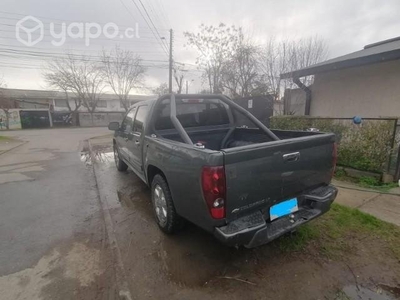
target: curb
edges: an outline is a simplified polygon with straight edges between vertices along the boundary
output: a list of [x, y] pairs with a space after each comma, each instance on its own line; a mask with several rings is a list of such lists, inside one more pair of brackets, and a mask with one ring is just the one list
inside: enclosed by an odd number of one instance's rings
[[[119, 286], [119, 295], [120, 299], [127, 300], [133, 300], [132, 294], [130, 290], [127, 278], [127, 273], [124, 266], [123, 262], [120, 248], [118, 244], [112, 219], [111, 215], [109, 211], [109, 206], [105, 199], [104, 200], [100, 194], [99, 187], [97, 179], [96, 170], [93, 162], [91, 166], [93, 173], [97, 191], [98, 200], [102, 211], [106, 229], [107, 234], [110, 245], [110, 247], [113, 251], [114, 255], [114, 259], [116, 260], [118, 267], [116, 276], [117, 278], [117, 286]], [[92, 152], [92, 146], [89, 139], [87, 139], [88, 147], [88, 151], [91, 159], [93, 160]]]
[[9, 149], [2, 151], [0, 151], [0, 155], [4, 154], [21, 146], [29, 142], [27, 141], [23, 141], [25, 142], [22, 142], [19, 144]]

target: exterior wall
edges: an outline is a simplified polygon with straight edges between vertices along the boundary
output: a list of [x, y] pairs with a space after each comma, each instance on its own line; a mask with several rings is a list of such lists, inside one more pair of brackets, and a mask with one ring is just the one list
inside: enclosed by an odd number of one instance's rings
[[304, 91], [299, 88], [295, 89], [286, 89], [284, 95], [285, 114], [296, 115], [304, 115], [305, 113], [305, 109], [306, 95]]
[[[113, 111], [120, 112], [125, 112], [125, 109], [120, 107], [120, 102], [117, 98], [116, 100], [105, 100], [107, 105], [106, 107], [96, 107], [96, 111], [103, 112]], [[57, 111], [68, 111], [66, 104], [61, 103], [66, 100], [62, 99], [57, 99], [57, 101], [54, 101], [54, 110]], [[79, 112], [87, 112], [87, 109], [83, 106], [79, 107]], [[73, 100], [69, 100], [69, 103], [72, 109], [75, 107], [75, 103]]]
[[95, 126], [108, 126], [109, 122], [116, 121], [121, 123], [123, 118], [124, 114], [123, 112], [119, 113], [120, 112], [97, 112], [93, 113], [93, 121], [91, 114], [86, 112], [80, 112], [79, 115], [80, 126], [88, 127]]
[[274, 117], [276, 115], [283, 115], [284, 113], [284, 105], [283, 101], [277, 100], [279, 101], [274, 101], [273, 108], [273, 113]]
[[363, 117], [400, 117], [400, 60], [393, 61], [366, 66], [335, 71], [316, 75], [312, 90], [311, 110], [310, 115], [315, 116], [338, 117], [352, 117], [356, 115]]
[[[20, 129], [22, 128], [21, 121], [19, 113], [19, 109], [10, 109], [9, 111], [10, 115], [9, 120], [9, 128], [12, 129]], [[5, 126], [6, 120], [6, 116], [3, 110], [0, 110], [0, 120], [1, 118], [0, 130], [6, 130], [6, 124]]]

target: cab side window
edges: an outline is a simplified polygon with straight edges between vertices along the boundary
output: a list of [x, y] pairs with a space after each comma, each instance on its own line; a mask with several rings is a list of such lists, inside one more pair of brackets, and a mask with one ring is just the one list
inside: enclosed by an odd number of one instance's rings
[[121, 129], [125, 132], [131, 132], [133, 128], [133, 121], [136, 109], [137, 108], [132, 108], [127, 114], [124, 119], [122, 123]]
[[137, 110], [136, 116], [134, 122], [134, 127], [133, 131], [136, 133], [141, 134], [143, 131], [143, 125], [146, 119], [148, 111], [148, 106], [139, 106]]

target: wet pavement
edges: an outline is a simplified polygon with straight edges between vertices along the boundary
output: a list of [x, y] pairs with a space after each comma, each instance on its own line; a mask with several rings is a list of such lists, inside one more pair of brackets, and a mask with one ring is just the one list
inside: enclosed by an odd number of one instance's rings
[[289, 253], [281, 251], [276, 242], [255, 249], [229, 248], [220, 244], [213, 236], [189, 223], [181, 233], [171, 236], [163, 234], [155, 223], [150, 200], [150, 190], [132, 171], [118, 172], [114, 164], [110, 135], [87, 140], [92, 137], [107, 134], [105, 129], [83, 129], [33, 130], [7, 133], [17, 134], [20, 139], [29, 142], [11, 152], [0, 155], [0, 299], [225, 299], [395, 299], [399, 297], [398, 280], [400, 273], [399, 262], [380, 256], [370, 257], [367, 249], [359, 249], [360, 254], [351, 254], [343, 261], [334, 261], [322, 258], [310, 248], [309, 252], [297, 252]]
[[[375, 299], [372, 295], [376, 295], [376, 299], [395, 299], [397, 295], [393, 290], [381, 288], [376, 282], [393, 282], [400, 274], [387, 270], [367, 269], [364, 262], [353, 260], [349, 271], [348, 262], [339, 264], [328, 260], [318, 259], [315, 254], [283, 253], [273, 243], [255, 249], [229, 248], [219, 243], [213, 236], [189, 223], [181, 233], [171, 236], [165, 235], [157, 228], [151, 206], [150, 190], [132, 171], [118, 172], [114, 164], [111, 142], [108, 138], [91, 139], [93, 164], [101, 196], [107, 203], [112, 221], [112, 228], [125, 270], [126, 280], [134, 299], [267, 299]], [[354, 286], [354, 272], [364, 273], [357, 282]], [[368, 274], [374, 281], [364, 278]]]
[[75, 298], [100, 299], [109, 299], [108, 294], [115, 282], [113, 271], [105, 271], [109, 265], [113, 266], [112, 259], [108, 246], [93, 170], [81, 163], [79, 156], [84, 140], [107, 132], [105, 129], [64, 129], [17, 131], [2, 133], [13, 135], [27, 143], [0, 156], [0, 299], [71, 299]]

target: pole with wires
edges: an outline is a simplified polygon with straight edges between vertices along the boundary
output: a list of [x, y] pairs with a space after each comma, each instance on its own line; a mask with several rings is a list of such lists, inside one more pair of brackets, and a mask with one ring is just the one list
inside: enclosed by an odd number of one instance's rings
[[170, 37], [169, 54], [169, 93], [172, 93], [172, 78], [173, 60], [173, 54], [172, 56], [173, 50], [173, 31], [174, 30], [170, 29]]

